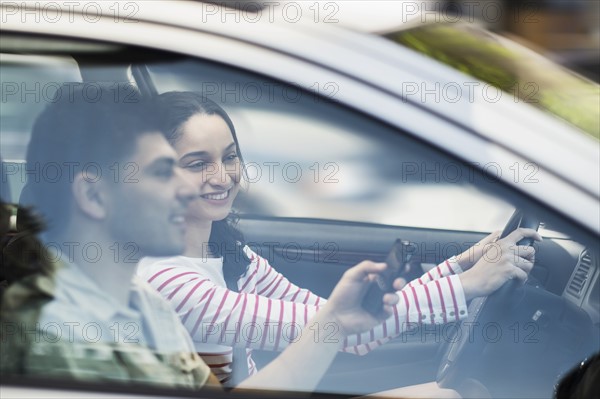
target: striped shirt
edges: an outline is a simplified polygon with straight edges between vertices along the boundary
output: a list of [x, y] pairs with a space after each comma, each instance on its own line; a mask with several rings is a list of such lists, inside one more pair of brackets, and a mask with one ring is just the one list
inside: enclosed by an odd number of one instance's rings
[[[143, 258], [138, 268], [138, 274], [159, 292], [173, 307], [191, 336], [197, 351], [221, 381], [226, 383], [231, 373], [232, 347], [246, 347], [249, 375], [256, 373], [257, 369], [251, 355], [252, 349], [258, 349], [278, 351], [299, 339], [303, 327], [327, 300], [293, 284], [269, 265], [268, 261], [245, 246], [245, 252], [251, 260], [248, 270], [238, 281], [239, 292], [228, 290], [223, 277], [222, 258], [192, 258], [181, 256], [169, 258]], [[379, 346], [418, 324], [441, 324], [467, 317], [467, 305], [458, 275], [462, 271], [455, 259], [451, 258], [409, 283], [398, 293], [400, 301], [394, 308], [393, 316], [380, 325], [366, 332], [347, 337], [341, 347], [342, 351], [362, 355]]]

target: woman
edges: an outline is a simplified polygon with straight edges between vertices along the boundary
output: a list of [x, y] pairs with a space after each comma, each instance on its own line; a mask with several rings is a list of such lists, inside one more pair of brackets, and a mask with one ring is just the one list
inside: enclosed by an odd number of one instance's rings
[[[170, 302], [195, 342], [196, 348], [221, 381], [227, 383], [231, 377], [233, 347], [243, 348], [247, 359], [247, 373], [254, 374], [257, 370], [251, 356], [251, 349], [280, 350], [299, 337], [301, 329], [326, 301], [308, 290], [295, 286], [243, 243], [243, 235], [234, 227], [235, 219], [231, 213], [232, 203], [240, 189], [243, 167], [234, 125], [225, 111], [215, 103], [194, 92], [168, 92], [157, 97], [165, 122], [163, 130], [178, 154], [179, 163], [198, 187], [201, 196], [190, 205], [187, 217], [186, 248], [183, 256], [166, 259], [146, 258], [141, 263], [137, 272]], [[502, 267], [486, 268], [487, 263], [482, 257], [485, 248], [498, 236], [493, 233], [460, 256], [451, 258], [412, 282], [399, 292], [400, 302], [394, 307], [393, 316], [379, 326], [365, 333], [351, 336], [344, 340], [341, 350], [358, 354], [364, 354], [401, 333], [415, 323], [439, 324], [467, 317], [467, 299], [491, 293], [510, 278], [524, 280], [532, 266], [533, 248], [523, 249], [517, 257], [508, 255], [500, 261]], [[496, 244], [507, 247], [519, 240], [507, 237]], [[539, 238], [536, 232], [523, 230], [517, 235]]]

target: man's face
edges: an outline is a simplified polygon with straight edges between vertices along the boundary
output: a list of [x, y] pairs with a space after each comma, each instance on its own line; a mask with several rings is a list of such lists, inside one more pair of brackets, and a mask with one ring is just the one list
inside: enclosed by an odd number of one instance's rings
[[107, 184], [107, 206], [106, 225], [120, 250], [120, 261], [134, 260], [142, 256], [171, 256], [181, 254], [185, 247], [185, 215], [188, 203], [197, 195], [192, 184], [185, 179], [181, 170], [176, 167], [176, 153], [160, 133], [149, 133], [138, 138], [131, 157], [117, 166], [118, 172], [108, 178], [114, 180]]

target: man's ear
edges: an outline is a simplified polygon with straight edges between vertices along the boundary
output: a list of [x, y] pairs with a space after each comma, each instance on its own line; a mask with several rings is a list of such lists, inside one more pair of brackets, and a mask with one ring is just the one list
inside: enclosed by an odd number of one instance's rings
[[86, 178], [81, 172], [75, 176], [72, 186], [72, 192], [76, 203], [81, 212], [94, 219], [103, 219], [106, 215], [106, 208], [105, 193], [102, 191], [107, 189], [104, 184], [96, 179], [92, 180], [88, 177]]

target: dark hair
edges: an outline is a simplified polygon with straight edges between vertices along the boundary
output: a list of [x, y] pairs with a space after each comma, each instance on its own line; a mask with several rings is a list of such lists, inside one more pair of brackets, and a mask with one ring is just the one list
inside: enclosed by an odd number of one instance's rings
[[55, 97], [39, 116], [34, 124], [27, 152], [28, 182], [23, 191], [21, 203], [33, 205], [42, 215], [48, 224], [49, 232], [60, 233], [67, 226], [72, 199], [69, 187], [77, 173], [88, 173], [96, 178], [98, 172], [107, 178], [112, 173], [109, 168], [117, 162], [122, 161], [133, 152], [138, 137], [151, 132], [159, 132], [160, 127], [149, 102], [143, 100], [135, 88], [129, 84], [68, 83], [58, 89]]
[[[238, 156], [243, 164], [238, 141], [233, 123], [224, 109], [214, 102], [197, 92], [181, 92], [174, 91], [160, 94], [156, 100], [159, 108], [159, 112], [162, 123], [162, 130], [168, 141], [172, 144], [179, 140], [182, 134], [182, 126], [193, 116], [197, 114], [210, 115], [217, 115], [225, 121], [230, 130], [238, 152]], [[240, 277], [246, 273], [250, 260], [243, 251], [244, 236], [236, 227], [239, 217], [232, 211], [225, 219], [213, 222], [208, 245], [213, 255], [223, 256], [223, 268], [224, 278], [228, 288], [238, 292], [237, 283]]]

